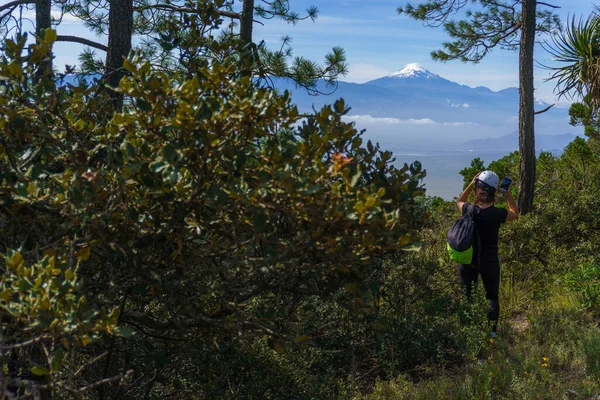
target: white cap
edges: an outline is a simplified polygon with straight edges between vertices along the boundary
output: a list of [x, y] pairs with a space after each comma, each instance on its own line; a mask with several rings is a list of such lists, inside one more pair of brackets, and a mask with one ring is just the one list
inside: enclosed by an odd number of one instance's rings
[[477, 180], [482, 182], [494, 188], [495, 190], [498, 186], [499, 182], [499, 178], [497, 174], [491, 171], [483, 171], [477, 178]]

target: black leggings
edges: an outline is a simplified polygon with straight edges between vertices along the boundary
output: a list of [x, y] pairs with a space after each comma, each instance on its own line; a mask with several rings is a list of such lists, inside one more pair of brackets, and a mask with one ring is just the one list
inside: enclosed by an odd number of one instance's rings
[[489, 300], [488, 320], [490, 321], [493, 331], [495, 331], [499, 315], [499, 296], [500, 274], [500, 266], [498, 262], [486, 262], [481, 260], [479, 271], [470, 265], [465, 265], [459, 264], [458, 267], [461, 283], [464, 287], [468, 298], [471, 298], [472, 287], [477, 284], [478, 275], [481, 274], [487, 299]]

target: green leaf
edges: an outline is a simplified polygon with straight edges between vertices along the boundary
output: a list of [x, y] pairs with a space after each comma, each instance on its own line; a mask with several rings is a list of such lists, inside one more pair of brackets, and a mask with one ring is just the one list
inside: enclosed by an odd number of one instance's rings
[[26, 198], [28, 194], [28, 186], [21, 182], [18, 182], [16, 186], [16, 191], [19, 196]]
[[140, 179], [143, 185], [147, 186], [148, 187], [153, 187], [155, 186], [155, 182], [154, 178], [150, 173], [147, 166], [140, 171]]
[[113, 329], [113, 333], [117, 336], [125, 338], [131, 338], [136, 333], [134, 329], [130, 328], [117, 326]]
[[59, 347], [57, 351], [55, 353], [53, 357], [52, 364], [52, 371], [56, 372], [60, 370], [64, 359], [64, 355], [65, 353], [62, 347]]
[[126, 148], [128, 155], [132, 158], [136, 156], [136, 150], [134, 146], [131, 143], [127, 142], [126, 143]]
[[253, 223], [254, 231], [257, 233], [264, 233], [266, 229], [267, 221], [267, 217], [262, 213], [260, 213], [255, 215], [253, 219]]
[[83, 130], [85, 127], [85, 121], [82, 119], [78, 119], [74, 125], [74, 127], [78, 130]]
[[151, 104], [143, 100], [139, 100], [139, 98], [136, 103], [138, 108], [143, 111], [148, 112], [149, 112], [153, 109], [152, 108]]
[[128, 59], [125, 59], [123, 65], [123, 66], [126, 70], [130, 72], [134, 72], [136, 69], [135, 65]]
[[47, 44], [51, 44], [55, 42], [57, 39], [57, 34], [55, 30], [51, 29], [46, 29], [45, 31], [44, 40], [45, 40]]
[[78, 203], [84, 202], [83, 201], [84, 199], [81, 191], [78, 185], [76, 186], [71, 186], [70, 190], [73, 196], [73, 199]]
[[176, 149], [174, 145], [170, 143], [167, 143], [163, 148], [163, 152], [164, 158], [169, 162], [174, 162], [177, 156], [177, 152]]
[[87, 324], [91, 323], [96, 316], [100, 314], [100, 312], [96, 310], [89, 310], [85, 312], [82, 317], [81, 320], [83, 323]]
[[146, 295], [148, 292], [148, 285], [144, 283], [140, 283], [140, 284], [135, 285], [133, 289], [134, 293], [140, 295]]
[[416, 243], [412, 243], [409, 245], [401, 247], [401, 250], [407, 252], [418, 252], [421, 250], [422, 246], [420, 242], [414, 242]]
[[19, 290], [23, 292], [25, 292], [31, 289], [33, 286], [31, 283], [26, 280], [21, 280], [19, 281], [18, 281], [17, 285], [16, 285]]
[[34, 165], [28, 170], [27, 174], [33, 179], [38, 179], [44, 172], [42, 168], [38, 165]]
[[322, 187], [323, 186], [319, 184], [316, 184], [312, 185], [307, 188], [305, 193], [308, 195], [312, 195], [318, 192]]
[[243, 167], [246, 162], [246, 154], [243, 152], [242, 152], [238, 154], [235, 160], [235, 166], [238, 171]]
[[336, 101], [334, 105], [335, 111], [339, 113], [343, 113], [344, 112], [346, 107], [345, 103], [343, 99], [340, 99]]
[[153, 172], [158, 173], [162, 172], [163, 170], [167, 168], [168, 165], [161, 161], [160, 161], [150, 164], [150, 168]]
[[351, 182], [351, 186], [354, 187], [356, 186], [358, 182], [362, 175], [362, 172], [359, 165], [355, 174], [352, 178]]
[[36, 366], [31, 368], [31, 373], [37, 376], [44, 376], [49, 374], [49, 370], [47, 368], [39, 367]]
[[217, 194], [217, 201], [221, 203], [225, 203], [228, 199], [229, 197], [228, 193], [224, 191], [219, 189], [218, 193]]

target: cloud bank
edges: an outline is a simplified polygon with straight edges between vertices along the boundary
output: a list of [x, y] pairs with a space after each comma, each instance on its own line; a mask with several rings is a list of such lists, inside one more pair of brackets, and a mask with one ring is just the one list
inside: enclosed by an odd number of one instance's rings
[[387, 117], [383, 118], [378, 117], [374, 117], [370, 115], [349, 115], [342, 118], [347, 122], [355, 122], [361, 124], [371, 124], [376, 123], [392, 125], [427, 125], [450, 126], [454, 127], [473, 126], [478, 126], [478, 123], [470, 122], [437, 122], [430, 118], [414, 119], [415, 118], [405, 119], [391, 118]]

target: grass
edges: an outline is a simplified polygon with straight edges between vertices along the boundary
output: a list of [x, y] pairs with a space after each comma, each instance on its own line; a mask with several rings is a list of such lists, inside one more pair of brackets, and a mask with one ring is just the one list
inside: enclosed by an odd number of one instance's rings
[[[402, 399], [587, 399], [600, 399], [600, 331], [592, 313], [583, 309], [577, 297], [557, 280], [546, 295], [528, 299], [528, 304], [521, 299], [504, 310], [499, 329], [499, 337], [494, 340], [487, 337], [476, 357], [465, 365], [449, 369], [440, 369], [421, 376], [399, 376], [392, 380], [378, 382], [371, 394], [356, 397], [357, 400]], [[508, 303], [520, 297], [524, 289], [520, 286], [515, 286], [516, 293], [505, 287], [502, 300]]]

